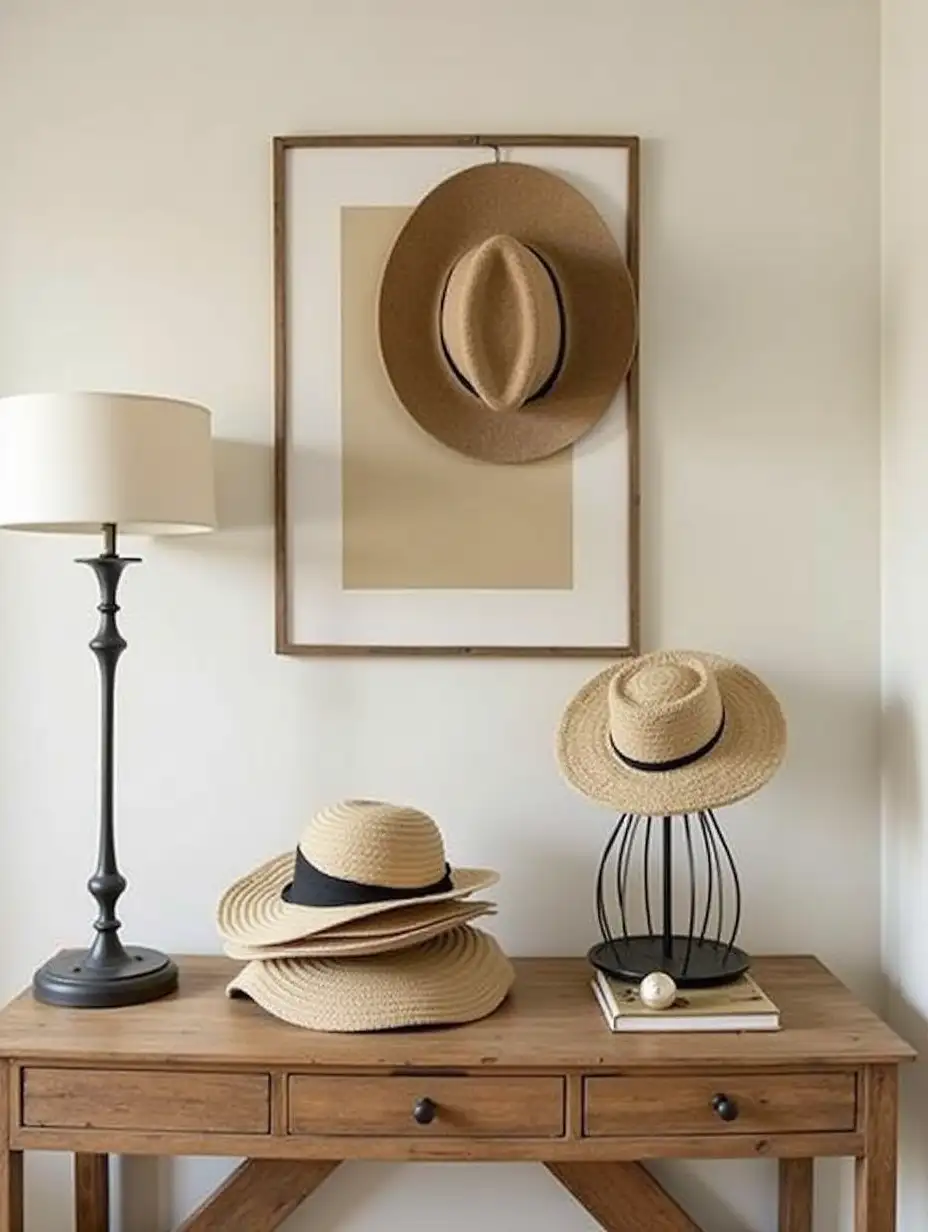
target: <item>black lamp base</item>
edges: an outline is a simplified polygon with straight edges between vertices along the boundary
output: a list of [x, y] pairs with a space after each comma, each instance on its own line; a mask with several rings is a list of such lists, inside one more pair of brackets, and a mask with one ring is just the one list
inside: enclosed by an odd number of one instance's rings
[[34, 973], [33, 990], [36, 999], [47, 1004], [75, 1008], [112, 1008], [151, 1002], [174, 992], [178, 985], [178, 969], [169, 957], [155, 950], [131, 945], [125, 949], [125, 960], [103, 963], [90, 961], [90, 950], [61, 950]]
[[652, 972], [660, 971], [670, 974], [679, 988], [693, 988], [717, 986], [733, 983], [750, 968], [750, 959], [742, 949], [715, 941], [694, 939], [684, 936], [672, 936], [671, 954], [666, 953], [663, 936], [644, 935], [618, 938], [597, 944], [589, 952], [588, 957], [593, 966], [620, 980], [637, 983]]

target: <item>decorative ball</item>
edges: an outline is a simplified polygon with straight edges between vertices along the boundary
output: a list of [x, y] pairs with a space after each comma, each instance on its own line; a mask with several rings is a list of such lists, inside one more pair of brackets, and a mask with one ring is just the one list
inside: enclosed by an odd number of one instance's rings
[[677, 988], [676, 983], [670, 975], [660, 971], [655, 971], [644, 977], [639, 986], [639, 994], [642, 1004], [646, 1007], [653, 1010], [663, 1010], [668, 1009], [673, 1005], [676, 998]]

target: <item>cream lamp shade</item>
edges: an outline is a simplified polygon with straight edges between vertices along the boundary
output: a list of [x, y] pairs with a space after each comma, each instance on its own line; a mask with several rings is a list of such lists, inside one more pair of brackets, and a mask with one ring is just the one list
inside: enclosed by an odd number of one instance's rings
[[151, 396], [98, 392], [53, 393], [0, 397], [0, 527], [28, 531], [94, 533], [109, 523], [124, 533], [149, 536], [207, 531], [216, 526], [210, 412], [199, 404]]

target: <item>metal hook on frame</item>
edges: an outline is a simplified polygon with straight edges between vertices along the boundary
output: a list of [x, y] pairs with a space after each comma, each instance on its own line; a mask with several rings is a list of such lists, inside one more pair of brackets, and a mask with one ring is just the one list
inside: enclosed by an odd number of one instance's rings
[[494, 156], [494, 164], [499, 165], [503, 160], [502, 151], [500, 145], [495, 142], [489, 141], [485, 138], [478, 135], [472, 139], [475, 145], [487, 147], [493, 150]]

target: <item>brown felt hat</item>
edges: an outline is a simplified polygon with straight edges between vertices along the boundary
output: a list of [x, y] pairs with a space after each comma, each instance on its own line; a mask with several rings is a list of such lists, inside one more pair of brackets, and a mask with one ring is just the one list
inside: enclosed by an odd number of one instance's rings
[[563, 178], [536, 167], [517, 163], [493, 163], [467, 169], [438, 184], [419, 204], [396, 237], [382, 274], [378, 310], [379, 343], [384, 369], [400, 402], [423, 430], [462, 454], [493, 463], [523, 463], [549, 456], [574, 443], [606, 413], [631, 365], [637, 341], [637, 307], [632, 279], [617, 240], [589, 200]]

